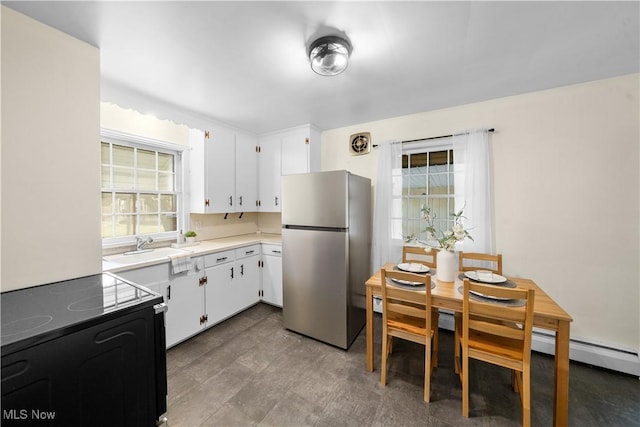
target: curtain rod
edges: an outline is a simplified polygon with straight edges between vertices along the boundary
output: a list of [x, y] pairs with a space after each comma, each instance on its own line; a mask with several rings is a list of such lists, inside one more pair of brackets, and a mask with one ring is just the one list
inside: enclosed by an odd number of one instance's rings
[[[402, 144], [407, 143], [419, 142], [424, 141], [438, 139], [453, 137], [454, 135], [452, 134], [450, 135], [445, 135], [430, 137], [411, 140], [409, 140], [401, 141]], [[486, 131], [491, 133], [495, 132], [495, 128], [491, 128]], [[372, 146], [375, 148], [379, 145], [375, 144]]]
[[[417, 139], [411, 140], [401, 141], [401, 143], [408, 143], [424, 141], [436, 139], [449, 138], [455, 136], [452, 134], [450, 135], [446, 135], [430, 137]], [[491, 133], [495, 131], [495, 130], [496, 129], [492, 128], [486, 131]]]

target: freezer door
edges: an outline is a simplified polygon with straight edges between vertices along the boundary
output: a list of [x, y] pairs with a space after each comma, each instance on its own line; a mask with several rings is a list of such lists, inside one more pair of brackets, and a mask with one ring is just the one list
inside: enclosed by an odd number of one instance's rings
[[323, 172], [282, 176], [281, 184], [282, 188], [282, 225], [288, 225], [340, 228], [348, 228], [348, 171], [330, 171]]
[[348, 270], [347, 266], [348, 242], [347, 232], [341, 231], [321, 231], [309, 229], [296, 229], [284, 228], [282, 232], [283, 270], [283, 323], [286, 328], [344, 349], [348, 348], [347, 326]]

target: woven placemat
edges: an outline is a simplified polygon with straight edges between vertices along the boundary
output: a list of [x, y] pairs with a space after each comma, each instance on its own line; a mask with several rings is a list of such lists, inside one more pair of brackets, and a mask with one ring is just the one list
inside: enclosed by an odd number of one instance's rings
[[[525, 300], [515, 299], [503, 300], [499, 300], [492, 298], [484, 297], [471, 293], [470, 292], [469, 298], [476, 301], [481, 302], [494, 304], [498, 305], [507, 306], [517, 307], [525, 305]], [[459, 286], [457, 289], [460, 294], [463, 295], [463, 286]]]
[[[396, 282], [391, 279], [387, 278], [387, 284], [396, 287], [409, 290], [418, 291], [422, 291], [426, 290], [424, 285], [415, 286], [411, 285], [407, 285]], [[431, 289], [434, 289], [436, 286], [435, 282], [431, 282]]]
[[479, 283], [484, 285], [488, 285], [504, 287], [509, 288], [515, 288], [517, 287], [515, 283], [507, 279], [505, 282], [497, 283], [490, 283], [472, 279], [468, 277], [463, 273], [460, 273], [458, 277], [461, 280], [468, 279], [472, 282]]
[[[422, 272], [409, 272], [409, 273], [422, 275], [425, 274], [432, 276], [434, 276], [436, 272], [435, 271], [434, 269], [430, 268], [429, 269], [427, 272], [420, 273]], [[397, 271], [407, 273], [407, 271], [401, 269], [400, 270], [396, 264], [393, 268], [394, 271]]]

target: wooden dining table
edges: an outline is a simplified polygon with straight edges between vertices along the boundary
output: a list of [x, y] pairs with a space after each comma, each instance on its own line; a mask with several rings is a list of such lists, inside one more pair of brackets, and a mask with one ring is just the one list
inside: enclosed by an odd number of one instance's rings
[[[535, 289], [534, 311], [534, 327], [555, 331], [554, 396], [554, 426], [568, 426], [568, 420], [569, 349], [570, 329], [571, 316], [562, 308], [532, 280], [512, 277], [508, 277], [517, 287], [527, 289], [531, 288]], [[366, 367], [368, 371], [374, 371], [373, 306], [373, 296], [381, 296], [381, 281], [380, 270], [366, 281]], [[462, 312], [462, 295], [457, 289], [463, 282], [456, 277], [455, 282], [439, 282], [434, 275], [431, 280], [437, 285], [432, 290], [432, 307], [440, 309], [444, 309], [456, 312]], [[391, 269], [396, 265], [388, 262], [383, 268]]]

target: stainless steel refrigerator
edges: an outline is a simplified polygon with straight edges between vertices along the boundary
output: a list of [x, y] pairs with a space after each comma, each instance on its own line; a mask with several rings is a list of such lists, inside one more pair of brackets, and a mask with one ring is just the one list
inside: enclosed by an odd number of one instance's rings
[[371, 235], [371, 183], [369, 179], [352, 174], [346, 171], [331, 171], [282, 176], [282, 191], [283, 321], [285, 328], [347, 350], [365, 324], [365, 282], [369, 275]]

